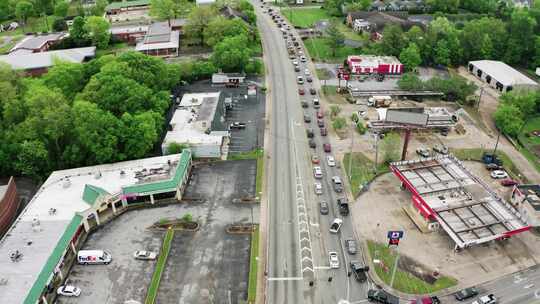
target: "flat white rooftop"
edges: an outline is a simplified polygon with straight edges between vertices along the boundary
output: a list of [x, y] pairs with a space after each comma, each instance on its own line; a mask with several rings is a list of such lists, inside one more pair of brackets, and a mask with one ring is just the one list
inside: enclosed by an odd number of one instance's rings
[[208, 134], [196, 123], [198, 115], [187, 109], [177, 109], [173, 115], [170, 124], [172, 126], [172, 130], [168, 131], [163, 142], [163, 146], [168, 146], [169, 144], [174, 142], [179, 143], [183, 143], [195, 145], [206, 144], [212, 144], [221, 145], [224, 136], [220, 133], [216, 134], [212, 134], [212, 132]]
[[[51, 174], [0, 242], [0, 282], [6, 282], [0, 285], [0, 303], [23, 303], [29, 294], [35, 292], [32, 288], [47, 263], [50, 256], [57, 250], [63, 252], [65, 248], [56, 248], [62, 238], [67, 238], [71, 241], [70, 229], [80, 222], [80, 218], [77, 214], [91, 208], [91, 204], [82, 199], [88, 184], [94, 189], [114, 195], [121, 194], [123, 187], [137, 185], [145, 182], [149, 182], [152, 177], [147, 176], [141, 177], [141, 170], [159, 169], [168, 165], [172, 171], [168, 174], [155, 177], [152, 181], [169, 177], [174, 174], [175, 166], [170, 166], [168, 162], [174, 163], [180, 160], [181, 154], [170, 155], [95, 166], [56, 171]], [[16, 251], [20, 252], [23, 256], [17, 261], [12, 261], [9, 256]], [[41, 290], [38, 285], [38, 296]]]
[[514, 208], [500, 197], [482, 181], [470, 173], [461, 162], [451, 155], [414, 160], [391, 163], [392, 171], [404, 182], [406, 186], [420, 201], [421, 212], [437, 221], [454, 241], [459, 248], [463, 248], [514, 234], [528, 228], [524, 220]]
[[520, 85], [538, 85], [537, 83], [524, 75], [520, 72], [505, 63], [500, 61], [488, 60], [480, 60], [478, 61], [471, 61], [470, 63], [480, 70], [505, 86]]

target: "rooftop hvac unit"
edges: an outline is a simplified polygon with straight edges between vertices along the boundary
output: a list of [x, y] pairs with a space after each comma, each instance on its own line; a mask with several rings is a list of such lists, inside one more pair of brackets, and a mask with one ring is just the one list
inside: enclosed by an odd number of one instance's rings
[[94, 178], [96, 179], [100, 179], [102, 177], [102, 173], [99, 171], [98, 171], [94, 174]]
[[119, 172], [121, 178], [124, 178], [126, 174], [127, 173], [123, 170], [121, 170], [120, 173]]

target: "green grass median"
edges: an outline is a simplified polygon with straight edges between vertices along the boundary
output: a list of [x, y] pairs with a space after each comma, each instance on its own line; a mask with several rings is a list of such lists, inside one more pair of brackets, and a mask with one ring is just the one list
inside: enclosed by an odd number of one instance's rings
[[[393, 284], [393, 288], [399, 291], [410, 294], [424, 294], [431, 293], [436, 291], [454, 286], [457, 284], [457, 280], [450, 277], [440, 276], [431, 284], [413, 275], [411, 272], [405, 271], [398, 266], [396, 270]], [[385, 284], [390, 285], [392, 278], [393, 269], [397, 256], [396, 251], [392, 250], [385, 244], [377, 243], [372, 241], [368, 241], [368, 248], [371, 258], [379, 260], [381, 262], [374, 266], [376, 274]]]
[[306, 28], [311, 27], [317, 22], [325, 19], [329, 19], [330, 17], [326, 11], [322, 9], [318, 8], [304, 8], [298, 9], [291, 8], [287, 9], [282, 9], [281, 11], [282, 15], [286, 17], [293, 26], [301, 28]]
[[159, 255], [149, 288], [148, 287], [147, 296], [144, 304], [154, 304], [156, 300], [157, 294], [159, 287], [162, 274], [164, 270], [168, 255], [170, 250], [171, 244], [174, 234], [174, 229], [168, 229], [165, 235], [161, 251]]
[[250, 261], [250, 267], [248, 285], [248, 303], [255, 303], [256, 298], [257, 286], [258, 258], [257, 260], [259, 248], [259, 228], [257, 225], [255, 229], [252, 233], [251, 238]]

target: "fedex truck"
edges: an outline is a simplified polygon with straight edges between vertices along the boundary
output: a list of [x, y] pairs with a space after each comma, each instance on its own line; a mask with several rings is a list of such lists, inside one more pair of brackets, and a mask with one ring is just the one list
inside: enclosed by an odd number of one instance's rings
[[102, 250], [80, 250], [77, 255], [77, 260], [79, 264], [87, 265], [90, 264], [108, 264], [112, 261], [112, 257], [111, 254], [106, 251]]

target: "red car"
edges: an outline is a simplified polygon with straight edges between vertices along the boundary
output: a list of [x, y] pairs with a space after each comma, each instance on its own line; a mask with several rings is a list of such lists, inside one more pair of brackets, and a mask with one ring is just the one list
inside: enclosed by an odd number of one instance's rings
[[509, 179], [504, 179], [500, 182], [502, 186], [508, 187], [513, 186], [518, 184], [518, 182], [512, 179], [508, 178]]
[[431, 297], [427, 296], [429, 297], [425, 297], [410, 301], [410, 304], [440, 304], [440, 301], [438, 297], [434, 296], [435, 297]]
[[331, 145], [329, 144], [323, 144], [323, 148], [325, 152], [330, 153], [331, 151]]
[[320, 135], [323, 136], [327, 136], [327, 129], [325, 128], [320, 128]]
[[298, 89], [299, 95], [305, 95], [305, 90], [303, 88], [300, 88]]
[[322, 119], [324, 116], [324, 112], [321, 110], [320, 109], [317, 113], [317, 118]]

